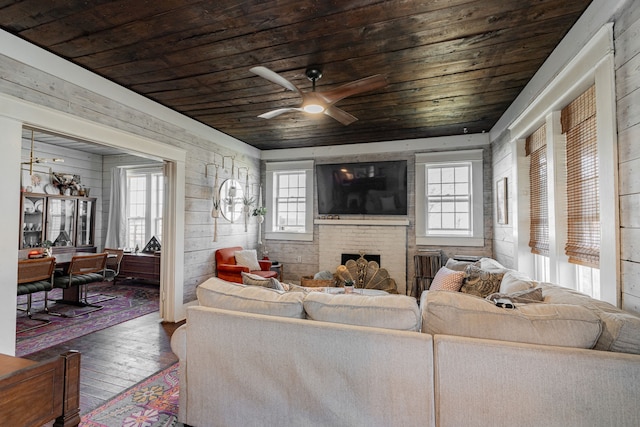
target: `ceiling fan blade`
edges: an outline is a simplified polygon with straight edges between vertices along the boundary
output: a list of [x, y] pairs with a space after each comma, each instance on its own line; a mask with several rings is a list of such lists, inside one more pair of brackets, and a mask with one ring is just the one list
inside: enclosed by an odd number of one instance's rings
[[265, 67], [261, 66], [257, 66], [250, 69], [251, 72], [283, 87], [287, 89], [295, 92], [302, 93], [295, 85], [285, 78], [281, 76], [275, 72]]
[[332, 104], [346, 97], [382, 88], [388, 85], [386, 78], [382, 75], [375, 75], [352, 82], [340, 86], [334, 89], [324, 92], [319, 92], [319, 94], [327, 103]]
[[270, 119], [285, 113], [293, 111], [304, 111], [300, 108], [295, 108], [291, 107], [293, 108], [283, 108], [270, 111], [262, 114], [258, 116], [258, 117], [266, 119]]
[[348, 125], [358, 120], [356, 117], [348, 113], [341, 109], [334, 106], [329, 106], [323, 113], [327, 115], [342, 123], [344, 125]]

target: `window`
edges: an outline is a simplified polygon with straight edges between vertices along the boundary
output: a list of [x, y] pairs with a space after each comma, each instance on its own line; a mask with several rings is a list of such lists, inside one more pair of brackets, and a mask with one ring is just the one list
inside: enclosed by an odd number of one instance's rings
[[298, 171], [288, 171], [274, 172], [275, 214], [273, 218], [275, 221], [274, 227], [279, 231], [304, 232], [305, 226], [306, 177], [304, 170]]
[[127, 171], [127, 233], [126, 238], [127, 246], [133, 248], [138, 246], [141, 250], [154, 235], [161, 243], [162, 233], [163, 189], [163, 175], [162, 171], [155, 169], [133, 169]]
[[529, 159], [529, 210], [530, 227], [529, 232], [529, 245], [533, 258], [534, 277], [541, 281], [549, 281], [549, 219], [548, 190], [547, 148], [546, 139], [547, 127], [545, 123], [525, 139], [525, 154]]
[[482, 150], [468, 150], [456, 152], [424, 153], [416, 155], [416, 242], [420, 245], [483, 246], [483, 185]]
[[427, 235], [461, 235], [468, 236], [472, 232], [471, 223], [471, 164], [467, 163], [440, 165], [426, 165], [426, 180], [425, 184], [427, 188], [426, 194], [427, 202]]
[[266, 163], [267, 196], [267, 212], [265, 220], [266, 228], [265, 233], [266, 239], [283, 240], [302, 240], [309, 241], [313, 240], [313, 161], [296, 161], [290, 162]]
[[549, 256], [549, 223], [548, 200], [547, 177], [547, 159], [546, 152], [547, 148], [546, 137], [547, 126], [544, 124], [530, 135], [526, 140], [525, 151], [530, 160], [529, 169], [530, 205], [530, 235], [529, 246], [531, 249], [531, 253], [544, 256]]
[[569, 263], [575, 264], [578, 290], [596, 298], [600, 298], [599, 262], [601, 233], [600, 228], [599, 177], [596, 120], [595, 86], [592, 86], [563, 109], [561, 113], [562, 131], [566, 136], [567, 178], [567, 240], [565, 251]]
[[565, 251], [570, 263], [598, 268], [599, 264], [600, 242], [600, 222], [598, 160], [595, 100], [595, 86], [592, 86], [563, 109], [561, 115], [562, 133], [566, 135], [567, 179], [567, 240]]
[[620, 259], [619, 236], [618, 194], [616, 174], [617, 166], [615, 64], [613, 53], [613, 23], [604, 26], [574, 58], [569, 61], [509, 127], [518, 157], [515, 164], [517, 168], [516, 177], [523, 183], [533, 179], [525, 169], [533, 160], [524, 162], [526, 144], [520, 139], [546, 123], [546, 155], [549, 240], [549, 254], [547, 258], [534, 253], [520, 236], [530, 236], [534, 225], [534, 209], [530, 209], [528, 196], [518, 197], [517, 204], [527, 209], [517, 209], [519, 219], [514, 234], [516, 245], [514, 256], [518, 259], [518, 268], [531, 274], [538, 280], [546, 280], [570, 287], [618, 306], [621, 304], [619, 263]]

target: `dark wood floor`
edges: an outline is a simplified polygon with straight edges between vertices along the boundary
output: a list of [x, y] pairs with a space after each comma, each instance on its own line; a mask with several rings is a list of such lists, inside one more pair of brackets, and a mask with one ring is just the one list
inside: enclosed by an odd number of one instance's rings
[[173, 332], [181, 324], [165, 323], [160, 322], [158, 311], [72, 340], [25, 357], [34, 360], [43, 360], [71, 350], [81, 351], [81, 378], [80, 395], [81, 415], [89, 412], [137, 383], [176, 362], [177, 358], [172, 352], [170, 346], [170, 338]]

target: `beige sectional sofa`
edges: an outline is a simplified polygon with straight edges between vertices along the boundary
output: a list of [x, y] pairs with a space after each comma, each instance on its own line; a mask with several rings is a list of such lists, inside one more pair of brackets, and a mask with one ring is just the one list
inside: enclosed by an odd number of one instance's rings
[[[512, 310], [500, 308], [477, 297], [446, 291], [424, 292], [419, 306], [414, 298], [397, 295], [374, 296], [329, 294], [320, 292], [281, 292], [260, 287], [237, 285], [213, 277], [197, 288], [199, 305], [187, 308], [187, 323], [174, 333], [171, 346], [180, 359], [180, 422], [194, 426], [526, 426], [640, 426], [640, 355], [619, 352], [633, 350], [637, 317], [612, 320], [602, 346], [614, 351], [594, 350], [606, 329], [594, 308], [576, 308], [575, 301], [525, 305]], [[553, 299], [570, 298], [551, 285], [546, 285]], [[475, 305], [484, 304], [484, 315]], [[475, 328], [463, 325], [473, 320]], [[621, 312], [610, 315], [629, 316]]]

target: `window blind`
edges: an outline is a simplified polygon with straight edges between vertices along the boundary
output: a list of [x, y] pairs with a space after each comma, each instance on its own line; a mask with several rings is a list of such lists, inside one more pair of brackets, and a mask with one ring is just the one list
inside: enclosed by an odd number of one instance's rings
[[566, 136], [567, 172], [567, 216], [568, 232], [565, 250], [570, 263], [599, 268], [600, 238], [599, 197], [599, 177], [596, 128], [595, 86], [592, 86], [563, 109], [561, 113], [562, 131]]
[[549, 255], [549, 224], [547, 182], [546, 132], [546, 124], [543, 125], [526, 138], [525, 152], [530, 159], [529, 175], [530, 181], [530, 237], [529, 244], [532, 253], [547, 256]]

